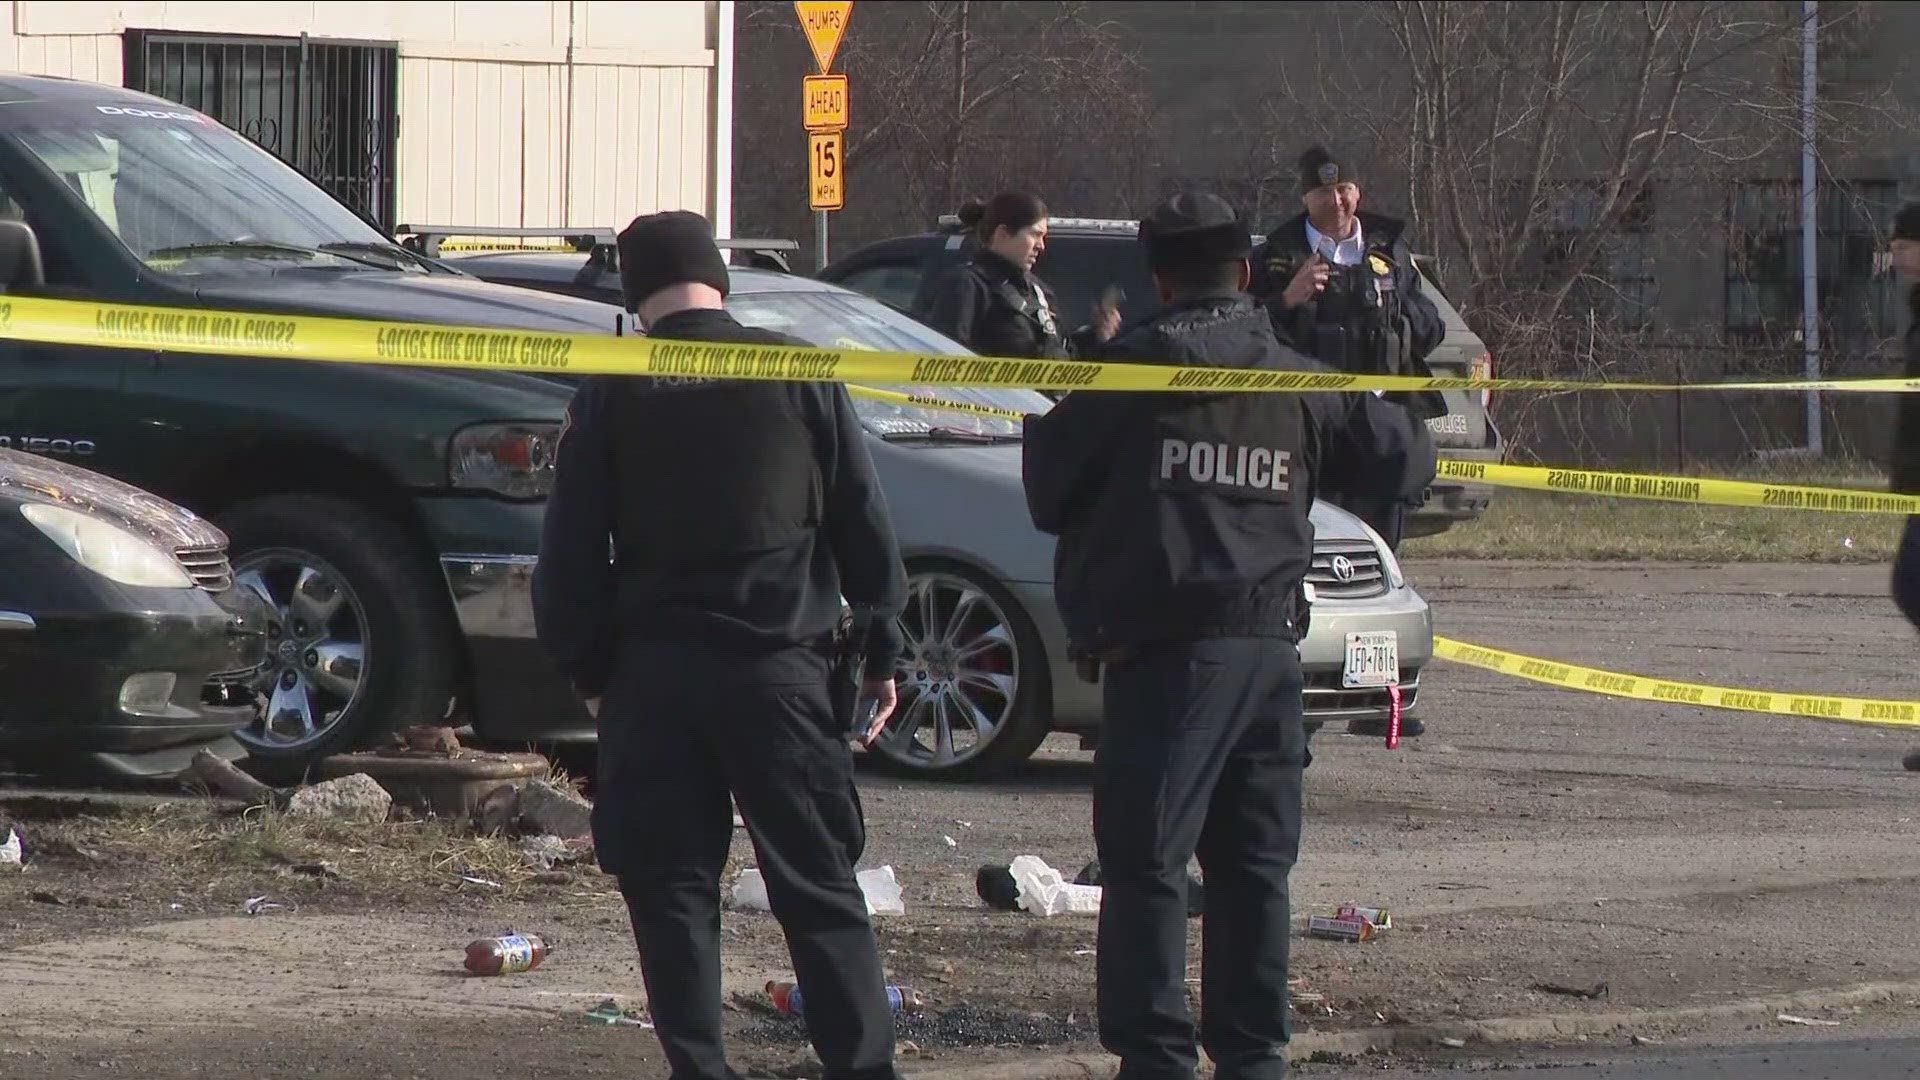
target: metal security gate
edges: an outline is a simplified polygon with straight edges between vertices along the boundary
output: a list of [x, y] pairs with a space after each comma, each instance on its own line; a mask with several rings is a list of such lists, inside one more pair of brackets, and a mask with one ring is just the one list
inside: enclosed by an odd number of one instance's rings
[[386, 43], [275, 37], [214, 36], [131, 29], [124, 34], [124, 85], [203, 111], [262, 146], [390, 233], [396, 221], [395, 164], [397, 141], [397, 45]]

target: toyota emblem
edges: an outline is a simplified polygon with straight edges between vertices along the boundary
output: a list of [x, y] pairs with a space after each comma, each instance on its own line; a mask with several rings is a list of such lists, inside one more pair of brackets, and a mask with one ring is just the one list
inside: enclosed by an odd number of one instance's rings
[[1354, 563], [1346, 555], [1333, 555], [1330, 562], [1330, 568], [1335, 580], [1344, 583], [1350, 582], [1355, 578], [1356, 570]]

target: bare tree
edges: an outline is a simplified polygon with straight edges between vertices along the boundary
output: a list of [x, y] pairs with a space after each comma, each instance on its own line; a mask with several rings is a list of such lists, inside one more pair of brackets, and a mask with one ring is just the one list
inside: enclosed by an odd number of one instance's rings
[[[1006, 2], [1002, 0], [900, 0], [857, 6], [834, 65], [851, 76], [853, 117], [846, 135], [847, 207], [831, 218], [836, 251], [928, 224], [970, 195], [986, 196], [1003, 187], [1033, 188], [1059, 213], [1094, 214], [1135, 207], [1154, 184], [1152, 113], [1141, 66], [1126, 33], [1097, 15], [1102, 5], [1079, 2]], [[801, 75], [813, 68], [791, 3], [751, 0], [738, 7], [740, 63], [736, 94], [737, 130], [755, 166], [735, 179], [737, 225], [760, 234], [805, 237], [811, 232], [796, 178], [805, 176], [804, 140], [796, 137]]]
[[847, 152], [850, 174], [878, 177], [900, 187], [903, 209], [920, 217], [955, 207], [965, 196], [1003, 185], [1033, 185], [1039, 177], [1065, 177], [1112, 189], [1122, 199], [1142, 184], [1152, 109], [1141, 87], [1139, 62], [1115, 28], [1094, 18], [1087, 3], [1024, 3], [935, 0], [926, 3], [877, 5], [847, 45], [848, 66], [862, 71], [870, 90]]
[[[1287, 116], [1308, 116], [1319, 129], [1402, 181], [1416, 244], [1441, 256], [1464, 315], [1491, 347], [1504, 373], [1590, 379], [1711, 377], [1737, 368], [1754, 375], [1787, 375], [1793, 346], [1760, 334], [1731, 336], [1732, 318], [1681, 323], [1661, 294], [1693, 292], [1698, 316], [1732, 305], [1735, 288], [1674, 279], [1737, 272], [1749, 257], [1767, 262], [1778, 307], [1797, 309], [1797, 181], [1801, 131], [1801, 4], [1693, 0], [1586, 0], [1537, 5], [1507, 0], [1373, 0], [1346, 5], [1319, 31], [1318, 66], [1285, 79], [1271, 107], [1274, 133], [1286, 143], [1265, 162], [1267, 175], [1290, 186], [1290, 160], [1302, 133], [1283, 126]], [[1673, 408], [1659, 436], [1648, 425], [1647, 403], [1609, 396], [1506, 394], [1499, 396], [1504, 428], [1555, 453], [1668, 439], [1705, 444], [1715, 433]], [[1823, 78], [1816, 114], [1823, 185], [1846, 191], [1842, 161], [1874, 131], [1884, 140], [1904, 128], [1888, 82]], [[1819, 31], [1824, 56], [1871, 35], [1871, 5], [1822, 3]], [[1351, 42], [1392, 42], [1393, 70], [1348, 59]], [[1773, 216], [1762, 226], [1741, 218], [1761, 203]], [[1766, 327], [1776, 339], [1798, 326]]]
[[[1504, 338], [1557, 324], [1578, 284], [1606, 284], [1602, 268], [1612, 240], [1647, 212], [1647, 196], [1654, 181], [1707, 183], [1797, 147], [1800, 116], [1797, 70], [1801, 28], [1797, 5], [1660, 0], [1534, 4], [1505, 0], [1383, 0], [1349, 6], [1353, 18], [1390, 34], [1404, 63], [1405, 82], [1383, 94], [1379, 70], [1342, 71], [1337, 63], [1304, 91], [1297, 79], [1285, 94], [1336, 120], [1343, 134], [1369, 142], [1376, 160], [1395, 162], [1407, 176], [1410, 214], [1422, 242], [1442, 249], [1472, 285], [1468, 300], [1485, 332]], [[1825, 152], [1879, 107], [1878, 94], [1827, 95], [1819, 108]], [[1832, 18], [1857, 20], [1858, 8]]]

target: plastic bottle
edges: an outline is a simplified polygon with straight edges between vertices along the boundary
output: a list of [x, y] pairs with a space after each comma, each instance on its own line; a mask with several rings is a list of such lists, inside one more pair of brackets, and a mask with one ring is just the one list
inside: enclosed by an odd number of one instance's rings
[[551, 951], [542, 937], [531, 934], [510, 934], [488, 939], [478, 939], [466, 945], [464, 966], [467, 971], [475, 975], [488, 976], [523, 972], [538, 966]]
[[[784, 1016], [792, 1018], [804, 1017], [801, 991], [793, 981], [768, 981], [766, 989], [776, 1009]], [[923, 1004], [914, 991], [908, 988], [889, 984], [885, 988], [892, 1012], [914, 1014], [920, 1012]]]

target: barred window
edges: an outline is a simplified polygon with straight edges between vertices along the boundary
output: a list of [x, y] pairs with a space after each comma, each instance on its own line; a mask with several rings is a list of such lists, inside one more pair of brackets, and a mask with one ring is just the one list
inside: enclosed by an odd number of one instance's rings
[[395, 163], [397, 151], [397, 46], [392, 43], [281, 37], [194, 34], [129, 28], [124, 37], [124, 85], [203, 111], [272, 153], [387, 232], [395, 228]]
[[[1737, 183], [1729, 196], [1725, 283], [1725, 326], [1730, 338], [1775, 343], [1796, 339], [1803, 326], [1802, 240], [1799, 183], [1791, 180], [1754, 180]], [[1886, 245], [1886, 234], [1899, 203], [1897, 181], [1857, 180], [1823, 186], [1817, 193], [1816, 228], [1819, 314], [1823, 337], [1862, 347], [1896, 332], [1898, 313], [1893, 279], [1878, 270], [1877, 252]]]
[[[1613, 228], [1601, 239], [1598, 254], [1569, 290], [1565, 311], [1571, 315], [1586, 317], [1611, 328], [1637, 330], [1650, 326], [1658, 296], [1653, 245], [1654, 200], [1650, 185], [1638, 192]], [[1572, 186], [1557, 198], [1546, 229], [1543, 262], [1551, 267], [1567, 259], [1575, 242], [1596, 229], [1604, 199], [1598, 183]]]

